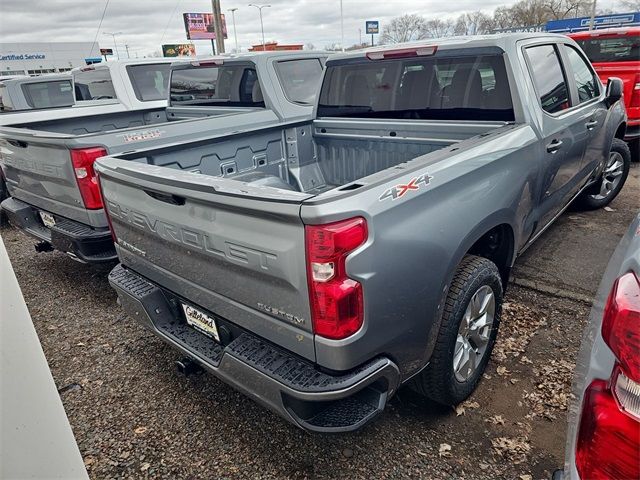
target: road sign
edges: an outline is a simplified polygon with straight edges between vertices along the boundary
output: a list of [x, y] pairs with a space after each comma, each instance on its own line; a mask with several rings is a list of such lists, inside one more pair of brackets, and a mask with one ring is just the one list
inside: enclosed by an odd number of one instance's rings
[[366, 33], [369, 34], [378, 34], [379, 32], [379, 21], [366, 21]]

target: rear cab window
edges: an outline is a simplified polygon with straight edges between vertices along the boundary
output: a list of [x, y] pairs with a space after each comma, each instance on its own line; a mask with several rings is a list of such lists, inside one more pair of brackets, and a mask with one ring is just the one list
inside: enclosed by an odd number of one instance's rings
[[74, 104], [74, 98], [72, 84], [71, 80], [62, 80], [58, 81], [49, 81], [45, 82], [29, 83], [22, 85], [22, 90], [28, 105], [34, 109], [55, 107], [70, 106]]
[[73, 73], [75, 88], [75, 93], [76, 101], [86, 101], [112, 99], [117, 99], [110, 72], [108, 68], [85, 68]]
[[134, 90], [137, 99], [141, 101], [167, 100], [170, 70], [170, 63], [163, 63], [161, 64], [150, 64], [128, 65], [126, 69]]
[[275, 62], [275, 69], [286, 98], [293, 103], [304, 105], [313, 105], [315, 100], [315, 96], [322, 77], [323, 67], [319, 59], [298, 59], [294, 60], [279, 61]]
[[367, 59], [360, 59], [356, 62], [328, 64], [320, 95], [318, 111], [318, 117], [347, 117], [370, 118], [465, 120], [496, 121], [514, 121], [514, 113], [509, 84], [503, 57], [499, 54], [483, 55], [428, 57], [417, 57], [371, 61]]
[[613, 62], [640, 62], [640, 35], [627, 35], [611, 36], [607, 36], [582, 39], [574, 39], [585, 53], [587, 57], [592, 63]]
[[259, 79], [254, 65], [250, 63], [242, 64], [235, 63], [226, 65], [182, 66], [171, 71], [169, 90], [169, 100], [171, 106], [200, 106], [264, 108], [265, 104]]
[[529, 65], [530, 73], [534, 83], [540, 102], [542, 109], [548, 113], [554, 114], [570, 108], [569, 94], [565, 77], [561, 65], [559, 56], [555, 46], [550, 44], [527, 47], [525, 50]]

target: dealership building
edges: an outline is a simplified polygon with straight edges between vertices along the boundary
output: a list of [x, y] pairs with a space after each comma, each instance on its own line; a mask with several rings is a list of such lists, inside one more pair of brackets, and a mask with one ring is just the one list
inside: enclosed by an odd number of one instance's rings
[[36, 43], [28, 43], [0, 43], [0, 76], [9, 75], [33, 75], [68, 71], [75, 67], [86, 65], [85, 58], [100, 57], [99, 46], [91, 42], [58, 42]]

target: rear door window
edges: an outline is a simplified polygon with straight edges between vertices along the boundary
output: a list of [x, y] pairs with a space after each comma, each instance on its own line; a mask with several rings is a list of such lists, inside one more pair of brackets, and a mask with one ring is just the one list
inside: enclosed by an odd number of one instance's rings
[[373, 118], [514, 121], [514, 115], [510, 90], [503, 58], [498, 54], [461, 57], [415, 58], [368, 61], [334, 65], [328, 63], [319, 101], [318, 115], [325, 117], [368, 117]]
[[621, 62], [625, 61], [640, 62], [640, 35], [625, 35], [625, 36], [600, 38], [578, 39], [575, 40], [585, 53], [587, 57], [592, 63], [607, 62]]
[[116, 99], [116, 95], [110, 73], [109, 68], [92, 69], [92, 68], [74, 72], [75, 96], [77, 101], [103, 100], [106, 99]]
[[319, 59], [300, 59], [296, 60], [279, 61], [275, 63], [275, 68], [286, 98], [291, 102], [306, 105], [312, 105], [315, 101], [315, 96], [322, 77], [322, 65]]
[[166, 63], [160, 64], [151, 64], [131, 65], [127, 66], [127, 71], [132, 84], [137, 99], [141, 101], [147, 101], [166, 100], [168, 95], [168, 89], [170, 70], [170, 64]]
[[525, 49], [529, 62], [530, 72], [536, 88], [542, 108], [547, 112], [553, 114], [569, 108], [570, 106], [567, 85], [556, 49], [553, 45], [540, 45], [531, 47]]
[[231, 65], [199, 66], [189, 66], [185, 68], [174, 68], [171, 73], [169, 92], [171, 106], [206, 106], [229, 107], [256, 107], [260, 108], [265, 106], [261, 87], [255, 67], [251, 64], [235, 64]]
[[582, 56], [576, 49], [568, 45], [563, 45], [570, 64], [573, 76], [578, 92], [579, 102], [583, 103], [599, 96], [600, 92], [600, 83], [598, 78], [595, 73]]
[[46, 82], [28, 83], [21, 86], [28, 105], [34, 109], [43, 108], [48, 108], [66, 106], [70, 106], [74, 104], [74, 99], [71, 80], [63, 80], [59, 81], [50, 81]]

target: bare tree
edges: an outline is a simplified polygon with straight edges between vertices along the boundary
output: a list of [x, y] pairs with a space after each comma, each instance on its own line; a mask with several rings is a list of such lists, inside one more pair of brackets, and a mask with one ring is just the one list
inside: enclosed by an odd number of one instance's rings
[[380, 39], [380, 43], [385, 44], [391, 44], [407, 42], [426, 38], [426, 21], [424, 17], [416, 14], [406, 14], [399, 17], [393, 18], [388, 25], [383, 26], [383, 30]]
[[620, 0], [620, 4], [623, 9], [627, 9], [629, 11], [640, 11], [640, 0]]
[[438, 38], [450, 36], [453, 34], [453, 30], [454, 24], [452, 20], [448, 19], [430, 19], [425, 22], [424, 29], [425, 37], [434, 38]]
[[480, 11], [462, 13], [457, 19], [454, 28], [454, 33], [457, 35], [475, 35], [487, 33], [490, 33], [492, 29], [492, 17]]
[[590, 0], [545, 0], [545, 6], [550, 15], [551, 19], [555, 20], [590, 15], [593, 2]]

